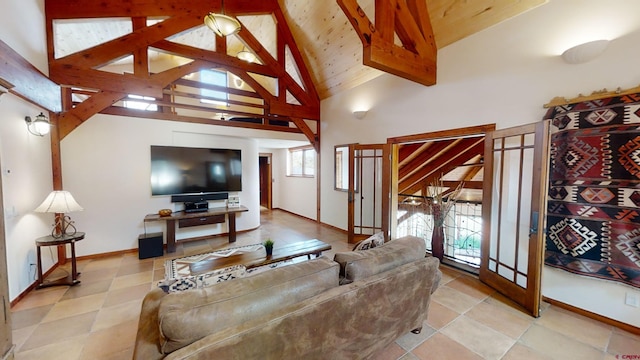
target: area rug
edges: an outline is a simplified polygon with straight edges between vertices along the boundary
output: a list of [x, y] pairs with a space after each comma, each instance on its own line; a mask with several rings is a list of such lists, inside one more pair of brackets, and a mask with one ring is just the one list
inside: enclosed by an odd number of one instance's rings
[[190, 276], [190, 265], [201, 261], [231, 256], [232, 255], [257, 251], [263, 248], [263, 244], [254, 244], [252, 245], [240, 246], [216, 251], [193, 255], [179, 258], [171, 259], [165, 261], [165, 279], [175, 278]]
[[603, 99], [553, 107], [547, 112], [545, 119], [552, 119], [550, 178], [548, 197], [547, 232], [545, 264], [577, 274], [619, 282], [640, 288], [640, 193], [640, 93]]
[[[257, 251], [263, 248], [263, 244], [255, 244], [251, 245], [230, 248], [222, 250], [199, 254], [173, 259], [165, 260], [165, 279], [173, 279], [190, 276], [190, 265], [197, 262], [212, 259], [231, 256], [232, 255]], [[294, 260], [286, 260], [249, 269], [246, 270], [247, 274], [257, 274], [275, 268], [293, 264]]]

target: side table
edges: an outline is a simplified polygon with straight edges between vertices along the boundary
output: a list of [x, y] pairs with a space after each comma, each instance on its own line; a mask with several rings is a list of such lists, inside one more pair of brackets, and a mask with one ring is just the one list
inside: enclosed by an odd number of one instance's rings
[[[75, 242], [82, 240], [85, 236], [85, 232], [76, 232], [75, 234], [69, 235], [64, 235], [58, 238], [53, 237], [51, 235], [40, 237], [35, 240], [37, 248], [37, 259], [38, 281], [36, 288], [38, 289], [50, 286], [63, 285], [67, 285], [71, 286], [79, 284], [81, 282], [76, 278], [79, 274], [77, 270], [75, 248]], [[71, 274], [64, 278], [44, 283], [44, 277], [43, 279], [41, 256], [41, 246], [53, 246], [64, 245], [69, 243], [71, 246], [71, 255], [72, 269]]]

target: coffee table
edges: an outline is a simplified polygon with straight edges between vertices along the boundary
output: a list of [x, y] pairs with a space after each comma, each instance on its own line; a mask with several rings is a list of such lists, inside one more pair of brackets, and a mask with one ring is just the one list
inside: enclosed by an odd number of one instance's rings
[[205, 260], [194, 263], [189, 265], [191, 275], [195, 275], [217, 269], [224, 268], [236, 265], [243, 265], [248, 269], [293, 259], [302, 256], [306, 256], [310, 259], [312, 254], [319, 258], [323, 251], [331, 250], [331, 245], [316, 239], [307, 240], [279, 246], [277, 241], [275, 242], [272, 255], [267, 257], [264, 247], [255, 251], [236, 254], [231, 256]]

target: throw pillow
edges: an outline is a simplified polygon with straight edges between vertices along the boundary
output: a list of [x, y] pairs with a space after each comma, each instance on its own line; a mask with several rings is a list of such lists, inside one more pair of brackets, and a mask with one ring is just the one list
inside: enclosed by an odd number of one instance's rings
[[360, 250], [366, 250], [384, 245], [384, 234], [381, 232], [379, 232], [359, 242], [354, 246], [353, 251]]
[[231, 267], [216, 270], [197, 275], [175, 278], [161, 280], [157, 285], [167, 293], [178, 292], [188, 290], [208, 287], [219, 283], [237, 278], [245, 277], [246, 269], [244, 265], [236, 265]]

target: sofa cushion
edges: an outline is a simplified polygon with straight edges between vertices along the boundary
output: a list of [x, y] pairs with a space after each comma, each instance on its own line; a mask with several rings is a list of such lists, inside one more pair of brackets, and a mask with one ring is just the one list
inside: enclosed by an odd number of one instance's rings
[[328, 289], [338, 286], [339, 265], [323, 256], [317, 259], [278, 268], [255, 275], [221, 283], [216, 286], [167, 295], [159, 306], [158, 315], [159, 319], [161, 352], [166, 354], [185, 346], [208, 335], [258, 317], [267, 316], [275, 311], [316, 295]]
[[379, 232], [359, 242], [354, 246], [353, 251], [362, 250], [366, 250], [384, 245], [384, 234], [381, 232]]
[[215, 270], [201, 274], [184, 277], [173, 278], [161, 280], [157, 285], [167, 293], [176, 292], [211, 286], [222, 282], [238, 278], [244, 277], [247, 272], [245, 265], [237, 265], [229, 267]]
[[339, 252], [335, 254], [334, 260], [340, 264], [340, 270], [341, 284], [345, 284], [377, 274], [389, 270], [393, 268], [425, 257], [426, 253], [426, 248], [425, 241], [420, 238], [412, 236], [407, 236], [386, 243], [385, 245], [364, 251]]

